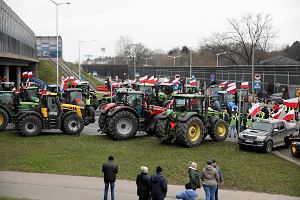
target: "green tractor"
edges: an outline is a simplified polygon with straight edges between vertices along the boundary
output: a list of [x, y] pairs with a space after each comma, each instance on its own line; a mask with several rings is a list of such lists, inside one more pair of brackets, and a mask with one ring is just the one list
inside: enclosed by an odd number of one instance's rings
[[156, 135], [162, 142], [167, 144], [177, 142], [182, 145], [188, 147], [192, 147], [200, 145], [204, 140], [208, 133], [212, 140], [219, 141], [223, 141], [227, 138], [228, 134], [228, 130], [229, 124], [225, 121], [215, 116], [209, 116], [205, 104], [205, 97], [201, 95], [195, 94], [178, 94], [173, 96], [173, 102], [172, 109], [168, 109], [168, 110], [159, 115], [159, 119], [156, 128]]
[[82, 89], [76, 88], [71, 88], [64, 90], [63, 96], [64, 98], [64, 102], [68, 104], [71, 104], [76, 105], [82, 107], [84, 107], [84, 115], [83, 113], [84, 124], [87, 125], [95, 122], [95, 111], [90, 102], [92, 100], [88, 99], [84, 99], [83, 97], [83, 93]]
[[23, 88], [20, 94], [21, 100], [21, 101], [26, 102], [32, 102], [39, 103], [39, 99], [40, 97], [39, 93], [41, 90], [40, 88], [33, 86], [35, 87], [27, 87]]
[[20, 135], [25, 136], [36, 136], [40, 134], [42, 130], [59, 129], [64, 132], [70, 135], [78, 135], [83, 130], [84, 126], [83, 118], [84, 108], [79, 106], [68, 104], [62, 104], [59, 97], [56, 93], [47, 93], [41, 95], [41, 99], [38, 107], [36, 110], [32, 111], [27, 110], [18, 112], [16, 116], [16, 126], [18, 129]]
[[20, 100], [19, 95], [12, 91], [0, 91], [0, 131], [1, 131], [5, 130], [9, 122], [10, 123], [15, 123], [16, 116], [18, 112], [23, 111], [29, 111], [38, 109], [39, 103], [31, 102], [20, 102]]

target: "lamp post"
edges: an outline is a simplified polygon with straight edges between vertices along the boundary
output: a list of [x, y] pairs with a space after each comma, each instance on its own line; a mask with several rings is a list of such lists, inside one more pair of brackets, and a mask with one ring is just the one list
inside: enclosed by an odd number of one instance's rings
[[58, 87], [59, 83], [58, 78], [59, 80], [59, 74], [58, 59], [58, 49], [59, 51], [58, 44], [58, 6], [66, 4], [66, 5], [70, 5], [70, 3], [69, 2], [59, 3], [54, 2], [56, 1], [51, 0], [50, 1], [54, 3], [56, 7], [56, 60], [57, 76], [57, 93], [58, 91]]
[[146, 58], [142, 57], [140, 57], [146, 61], [146, 64], [143, 66], [148, 66], [147, 61], [150, 59], [152, 59], [152, 57]]
[[224, 52], [222, 53], [218, 53], [216, 54], [217, 58], [217, 68], [219, 65], [219, 57], [218, 59], [219, 56], [227, 53], [228, 52]]
[[174, 63], [173, 65], [175, 68], [176, 64], [176, 58], [181, 57], [181, 55], [173, 56], [169, 56], [169, 55], [167, 56], [174, 59]]
[[78, 42], [79, 46], [79, 52], [78, 63], [79, 67], [78, 71], [79, 75], [78, 73], [79, 77], [78, 77], [80, 81], [81, 77], [80, 79], [81, 75], [81, 59], [80, 61], [81, 56], [81, 52], [80, 47], [81, 43], [90, 42], [96, 42], [96, 40], [89, 40], [85, 41], [80, 41]]
[[136, 65], [135, 61], [136, 57], [135, 46], [132, 46], [134, 47], [129, 50], [124, 50], [124, 52], [128, 52], [130, 55], [131, 56], [133, 57], [133, 61], [134, 73], [134, 79], [136, 75]]

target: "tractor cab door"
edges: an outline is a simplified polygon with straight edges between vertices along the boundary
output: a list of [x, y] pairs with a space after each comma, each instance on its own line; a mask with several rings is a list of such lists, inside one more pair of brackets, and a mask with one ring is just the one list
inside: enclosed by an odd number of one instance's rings
[[129, 106], [132, 108], [138, 113], [139, 117], [143, 117], [144, 113], [143, 108], [143, 96], [139, 94], [140, 95], [132, 95], [128, 97], [130, 97], [128, 101]]
[[56, 96], [48, 96], [47, 100], [48, 110], [48, 114], [50, 118], [56, 118], [59, 114], [60, 113], [59, 104], [58, 104]]

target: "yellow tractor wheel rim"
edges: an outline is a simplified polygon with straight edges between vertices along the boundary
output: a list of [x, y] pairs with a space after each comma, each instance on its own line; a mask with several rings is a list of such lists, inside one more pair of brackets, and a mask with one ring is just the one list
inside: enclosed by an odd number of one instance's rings
[[3, 115], [0, 114], [0, 124], [1, 126], [4, 122], [4, 118]]
[[188, 130], [188, 137], [190, 140], [190, 141], [194, 142], [198, 140], [200, 138], [201, 132], [200, 126], [198, 124], [194, 123], [195, 124], [192, 124]]
[[219, 124], [217, 127], [217, 134], [222, 137], [225, 136], [226, 132], [226, 126], [223, 124]]

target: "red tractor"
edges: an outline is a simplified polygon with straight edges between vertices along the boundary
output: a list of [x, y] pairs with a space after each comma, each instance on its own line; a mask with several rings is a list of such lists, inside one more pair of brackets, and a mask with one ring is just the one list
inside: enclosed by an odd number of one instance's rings
[[113, 139], [120, 140], [130, 139], [136, 135], [137, 131], [145, 131], [149, 135], [154, 134], [155, 125], [158, 120], [156, 116], [167, 109], [162, 107], [157, 106], [149, 105], [146, 101], [145, 95], [139, 91], [121, 91], [116, 94], [116, 103], [110, 103], [102, 107], [100, 111], [99, 122], [100, 131], [112, 137]]

